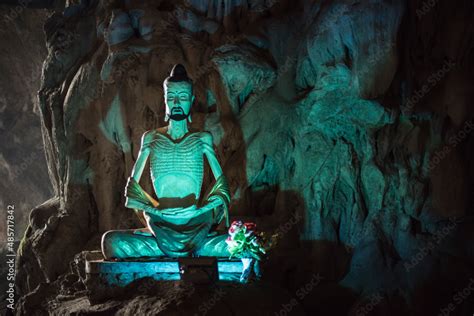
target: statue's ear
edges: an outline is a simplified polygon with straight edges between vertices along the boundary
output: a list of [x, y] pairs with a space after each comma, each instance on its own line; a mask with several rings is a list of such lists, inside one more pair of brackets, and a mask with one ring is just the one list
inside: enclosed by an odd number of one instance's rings
[[[191, 108], [189, 111], [189, 114], [187, 118], [189, 123], [193, 122], [192, 121], [191, 114]], [[191, 107], [194, 102], [195, 98], [195, 97], [196, 96], [192, 95], [191, 102]]]

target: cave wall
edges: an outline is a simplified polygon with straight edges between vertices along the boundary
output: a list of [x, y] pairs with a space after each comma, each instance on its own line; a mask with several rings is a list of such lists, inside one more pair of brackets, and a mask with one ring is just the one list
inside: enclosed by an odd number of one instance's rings
[[[378, 292], [386, 298], [379, 308], [436, 312], [472, 270], [472, 171], [471, 101], [472, 71], [472, 2], [461, 1], [454, 7], [446, 0], [426, 9], [422, 1], [238, 1], [191, 1], [182, 2], [160, 1], [104, 1], [72, 5], [49, 18], [44, 27], [48, 52], [44, 65], [39, 97], [42, 129], [50, 177], [57, 196], [32, 211], [30, 225], [20, 251], [19, 287], [24, 294], [31, 291], [42, 281], [53, 281], [68, 269], [68, 260], [55, 260], [58, 251], [67, 259], [84, 249], [98, 249], [100, 234], [109, 229], [139, 227], [139, 221], [124, 206], [123, 190], [137, 154], [141, 135], [147, 130], [165, 125], [162, 82], [175, 62], [184, 64], [195, 85], [196, 100], [192, 110], [193, 127], [211, 131], [220, 162], [229, 181], [232, 195], [231, 217], [254, 219], [262, 229], [280, 232], [281, 242], [274, 255], [283, 261], [276, 279], [292, 291], [315, 270], [324, 275], [326, 282], [349, 289], [364, 299]], [[442, 297], [438, 304], [413, 304], [413, 297]], [[415, 265], [413, 260], [443, 232], [438, 244]], [[323, 291], [314, 291], [305, 301], [307, 310], [312, 310]], [[455, 284], [441, 289], [432, 286], [435, 277]], [[452, 277], [453, 268], [464, 277]], [[205, 187], [212, 182], [207, 172]], [[305, 258], [304, 263], [287, 257]], [[143, 186], [151, 191], [150, 182]]]
[[[15, 240], [21, 239], [28, 223], [28, 214], [31, 209], [53, 195], [47, 170], [42, 140], [38, 106], [37, 92], [41, 83], [41, 68], [43, 61], [47, 54], [42, 27], [48, 16], [48, 11], [30, 11], [20, 7], [18, 11], [11, 7], [1, 5], [0, 10], [0, 40], [2, 44], [2, 57], [0, 61], [0, 71], [2, 75], [0, 79], [0, 167], [0, 176], [3, 180], [0, 184], [1, 197], [0, 202], [0, 209], [6, 210], [8, 204], [12, 204], [16, 207]], [[0, 231], [3, 232], [0, 237], [0, 243], [6, 242], [6, 220], [2, 218], [0, 225]]]
[[[30, 11], [23, 7], [12, 7], [0, 5], [0, 39], [2, 52], [0, 60], [0, 125], [0, 197], [1, 220], [0, 225], [0, 258], [6, 258], [8, 235], [12, 228], [16, 247], [27, 229], [29, 212], [35, 207], [54, 195], [48, 174], [42, 140], [37, 93], [41, 80], [41, 67], [47, 52], [42, 27], [48, 16], [48, 12], [44, 10]], [[5, 312], [6, 299], [9, 280], [7, 278], [8, 266], [3, 262], [0, 268], [0, 313]], [[14, 225], [10, 225], [9, 232], [7, 226], [7, 210], [14, 207]]]

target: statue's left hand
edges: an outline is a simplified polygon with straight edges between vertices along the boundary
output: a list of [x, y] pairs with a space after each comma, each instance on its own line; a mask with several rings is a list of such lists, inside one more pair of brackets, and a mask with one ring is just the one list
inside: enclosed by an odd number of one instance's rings
[[223, 203], [221, 199], [217, 198], [216, 199], [212, 199], [206, 204], [200, 208], [198, 208], [194, 205], [184, 208], [175, 208], [163, 209], [161, 210], [144, 204], [140, 202], [135, 202], [138, 206], [138, 208], [143, 210], [147, 214], [148, 214], [152, 217], [159, 217], [163, 220], [177, 224], [184, 224], [197, 217], [210, 212], [215, 212], [219, 207]]
[[184, 208], [178, 208], [164, 209], [160, 211], [160, 216], [165, 220], [175, 223], [180, 223], [182, 224], [188, 222], [193, 219], [202, 215], [210, 212], [214, 212], [222, 203], [221, 199], [213, 199], [199, 209], [194, 205]]
[[176, 225], [183, 225], [187, 223], [199, 214], [196, 214], [197, 209], [195, 205], [191, 205], [190, 207], [182, 208], [171, 208], [159, 210], [155, 208], [149, 206], [144, 210], [145, 214], [149, 216], [152, 222], [156, 222], [158, 216], [162, 220], [166, 222], [172, 223]]

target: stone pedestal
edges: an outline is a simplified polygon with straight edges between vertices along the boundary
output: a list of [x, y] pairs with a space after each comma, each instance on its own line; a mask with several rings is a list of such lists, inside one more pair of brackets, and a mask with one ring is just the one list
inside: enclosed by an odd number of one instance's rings
[[[160, 258], [135, 261], [105, 261], [100, 251], [95, 251], [87, 254], [85, 265], [86, 274], [88, 279], [98, 279], [103, 283], [112, 286], [125, 286], [138, 279], [150, 277], [158, 281], [166, 281], [181, 280], [183, 271], [182, 266], [177, 258]], [[243, 269], [242, 263], [240, 259], [225, 259], [217, 258], [217, 272], [219, 281], [225, 281], [238, 282]], [[187, 263], [195, 259], [196, 264], [202, 264], [201, 258], [186, 258]]]

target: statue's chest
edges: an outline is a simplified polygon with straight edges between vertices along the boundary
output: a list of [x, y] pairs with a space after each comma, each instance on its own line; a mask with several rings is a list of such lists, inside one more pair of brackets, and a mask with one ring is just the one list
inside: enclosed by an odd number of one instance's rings
[[170, 173], [181, 174], [186, 174], [193, 177], [201, 177], [203, 170], [203, 147], [201, 139], [197, 136], [191, 135], [182, 140], [181, 142], [175, 143], [166, 137], [162, 136], [155, 140], [151, 146], [150, 159], [152, 176], [156, 178]]

